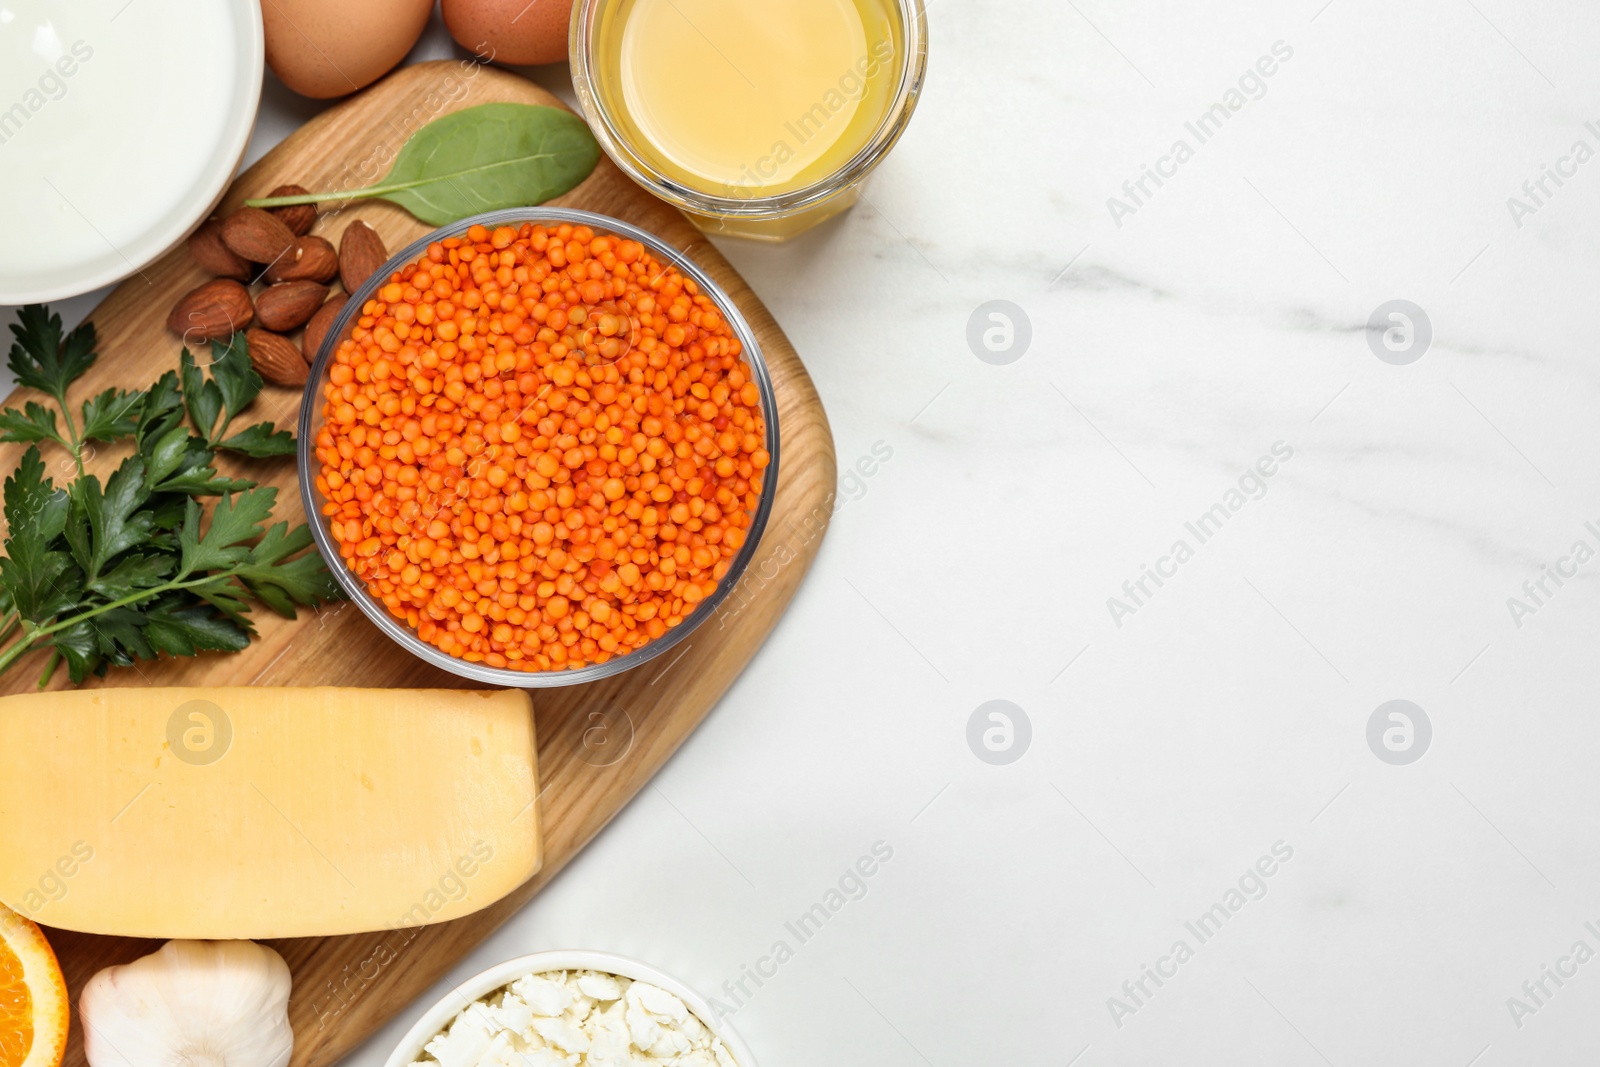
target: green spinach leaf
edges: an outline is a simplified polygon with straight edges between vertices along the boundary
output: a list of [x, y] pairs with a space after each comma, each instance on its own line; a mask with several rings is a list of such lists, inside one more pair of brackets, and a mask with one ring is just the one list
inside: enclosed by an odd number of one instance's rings
[[362, 189], [250, 200], [251, 206], [270, 207], [327, 201], [381, 198], [396, 203], [424, 222], [438, 227], [486, 211], [541, 204], [578, 186], [593, 170], [600, 156], [599, 145], [581, 118], [561, 108], [508, 103], [488, 103], [454, 112], [423, 126], [401, 148], [389, 173], [376, 185]]

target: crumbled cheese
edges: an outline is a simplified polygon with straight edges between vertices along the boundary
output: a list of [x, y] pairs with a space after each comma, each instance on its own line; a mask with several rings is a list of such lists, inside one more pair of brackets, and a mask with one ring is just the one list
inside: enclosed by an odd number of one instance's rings
[[619, 999], [622, 994], [622, 987], [615, 976], [593, 972], [582, 972], [576, 982], [578, 990], [587, 997], [603, 1001], [611, 1001]]
[[426, 1046], [425, 1053], [411, 1067], [737, 1067], [719, 1038], [677, 996], [650, 984], [596, 971], [558, 971], [528, 975], [468, 1006]]

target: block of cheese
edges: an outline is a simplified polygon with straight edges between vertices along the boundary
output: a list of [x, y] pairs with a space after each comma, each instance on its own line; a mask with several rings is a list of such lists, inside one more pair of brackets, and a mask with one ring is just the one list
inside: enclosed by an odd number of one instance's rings
[[530, 698], [524, 692], [241, 687], [233, 688], [106, 688], [0, 697], [0, 902], [48, 926], [91, 933], [156, 938], [251, 939], [342, 934], [438, 923], [483, 909], [525, 882], [540, 866], [534, 727]]

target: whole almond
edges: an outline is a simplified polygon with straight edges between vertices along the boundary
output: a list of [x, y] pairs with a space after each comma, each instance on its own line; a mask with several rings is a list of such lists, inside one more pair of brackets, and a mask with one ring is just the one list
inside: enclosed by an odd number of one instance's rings
[[301, 280], [283, 282], [267, 287], [257, 295], [255, 304], [257, 320], [260, 326], [268, 330], [286, 332], [304, 325], [322, 305], [327, 295], [327, 287], [316, 282]]
[[253, 327], [246, 332], [249, 356], [253, 365], [262, 378], [276, 385], [287, 386], [303, 385], [307, 378], [307, 366], [293, 342], [280, 334]]
[[[281, 220], [295, 236], [302, 236], [308, 233], [317, 219], [318, 213], [315, 204], [304, 204], [272, 208], [268, 211]], [[305, 195], [310, 191], [293, 183], [276, 187], [267, 194], [269, 198], [287, 197]]]
[[249, 291], [237, 280], [219, 278], [206, 283], [185, 294], [177, 303], [167, 320], [169, 328], [183, 337], [187, 344], [223, 338], [250, 325], [254, 316]]
[[296, 237], [282, 221], [265, 210], [244, 206], [223, 220], [220, 233], [223, 243], [238, 256], [253, 263], [269, 264], [275, 261], [293, 245]]
[[361, 220], [355, 220], [344, 230], [339, 247], [339, 270], [342, 283], [347, 293], [354, 294], [359, 287], [387, 261], [388, 255], [381, 238], [373, 229]]
[[348, 301], [348, 294], [341, 293], [333, 296], [316, 312], [307, 324], [302, 338], [301, 347], [304, 358], [308, 364], [314, 361], [336, 317]]
[[224, 245], [221, 238], [221, 220], [213, 218], [203, 223], [188, 239], [188, 247], [192, 257], [200, 267], [210, 275], [242, 281], [248, 280], [252, 272], [250, 264]]
[[268, 266], [265, 275], [266, 282], [273, 283], [284, 281], [307, 280], [325, 284], [336, 276], [339, 268], [338, 255], [332, 244], [322, 237], [307, 235], [298, 238], [288, 251]]

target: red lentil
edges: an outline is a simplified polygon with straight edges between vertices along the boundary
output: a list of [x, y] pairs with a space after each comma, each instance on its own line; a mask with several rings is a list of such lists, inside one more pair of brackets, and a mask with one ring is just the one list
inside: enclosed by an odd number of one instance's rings
[[758, 388], [733, 330], [695, 283], [636, 243], [568, 225], [550, 228], [524, 224], [434, 242], [423, 258], [395, 273], [362, 308], [349, 339], [340, 344], [324, 388], [324, 425], [316, 439], [324, 518], [347, 566], [388, 610], [445, 653], [473, 662], [529, 672], [576, 668], [632, 652], [679, 624], [723, 580], [748, 531], [770, 460]]

